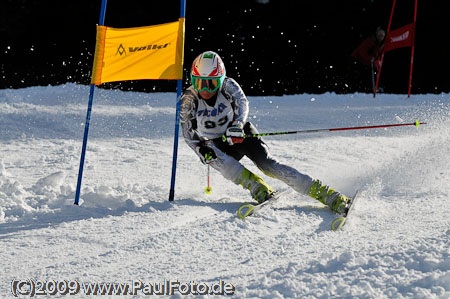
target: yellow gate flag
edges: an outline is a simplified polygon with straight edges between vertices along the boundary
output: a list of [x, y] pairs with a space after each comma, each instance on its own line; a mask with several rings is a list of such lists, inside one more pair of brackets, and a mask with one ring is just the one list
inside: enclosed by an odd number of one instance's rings
[[180, 18], [178, 22], [150, 26], [120, 29], [97, 25], [97, 38], [91, 84], [98, 85], [102, 83], [115, 81], [145, 79], [162, 79], [175, 80], [182, 79], [184, 54], [184, 18]]

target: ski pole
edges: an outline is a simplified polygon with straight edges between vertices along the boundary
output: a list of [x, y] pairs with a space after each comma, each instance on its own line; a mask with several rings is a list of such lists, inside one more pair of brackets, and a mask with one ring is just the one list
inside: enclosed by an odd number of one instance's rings
[[207, 187], [205, 188], [205, 192], [206, 194], [210, 194], [212, 191], [212, 189], [210, 185], [210, 166], [208, 163], [207, 168]]
[[[210, 185], [210, 166], [208, 163], [207, 168], [207, 187], [205, 188], [205, 192], [206, 194], [210, 194], [212, 191], [212, 189]], [[209, 144], [207, 143], [211, 142], [205, 137], [200, 135], [197, 130], [194, 130], [194, 132], [198, 138], [199, 138], [201, 143]]]
[[[248, 135], [245, 136], [245, 138], [252, 137], [270, 136], [277, 135], [298, 134], [307, 133], [330, 132], [336, 131], [357, 130], [367, 129], [382, 128], [392, 127], [409, 126], [414, 126], [419, 127], [419, 125], [425, 124], [427, 123], [417, 121], [413, 123], [399, 124], [393, 124], [379, 125], [371, 126], [349, 127], [337, 128], [321, 129], [301, 130], [297, 131], [277, 132], [267, 133], [263, 133]], [[226, 136], [224, 135], [223, 134], [222, 139], [225, 143], [226, 141]]]

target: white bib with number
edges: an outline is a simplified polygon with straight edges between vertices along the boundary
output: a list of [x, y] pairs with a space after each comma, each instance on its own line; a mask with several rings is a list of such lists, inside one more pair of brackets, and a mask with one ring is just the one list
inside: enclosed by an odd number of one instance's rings
[[198, 106], [196, 114], [197, 125], [197, 129], [201, 136], [207, 137], [209, 139], [213, 139], [221, 137], [225, 132], [230, 122], [232, 122], [234, 113], [233, 108], [230, 101], [228, 101], [219, 91], [214, 107], [208, 105], [205, 103], [209, 100], [198, 99]]

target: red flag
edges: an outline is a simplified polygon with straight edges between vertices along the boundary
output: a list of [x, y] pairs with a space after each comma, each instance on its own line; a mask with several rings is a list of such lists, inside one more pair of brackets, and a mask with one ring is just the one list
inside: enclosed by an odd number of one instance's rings
[[392, 31], [388, 32], [385, 40], [384, 47], [384, 53], [398, 48], [405, 47], [411, 47], [414, 45], [415, 27], [416, 23], [412, 23]]

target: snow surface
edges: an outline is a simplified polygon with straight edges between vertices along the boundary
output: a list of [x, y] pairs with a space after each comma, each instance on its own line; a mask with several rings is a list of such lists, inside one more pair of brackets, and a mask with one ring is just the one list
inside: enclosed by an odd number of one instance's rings
[[[409, 99], [404, 95], [379, 94], [376, 99], [366, 94], [337, 95], [332, 93], [275, 97], [250, 97], [251, 119], [261, 132], [267, 132], [413, 122], [417, 119], [429, 123], [418, 128], [413, 126], [383, 129], [269, 137], [264, 138], [275, 157], [349, 195], [360, 189], [360, 200], [349, 223], [342, 232], [329, 231], [334, 214], [320, 203], [292, 191], [274, 206], [245, 221], [238, 219], [236, 212], [240, 205], [252, 201], [247, 191], [225, 180], [217, 172], [211, 171], [213, 194], [205, 195], [207, 170], [180, 137], [175, 202], [168, 202], [172, 158], [175, 103], [175, 93], [143, 93], [96, 89], [80, 206], [73, 205], [89, 90], [88, 86], [68, 84], [59, 86], [37, 87], [0, 91], [0, 297], [12, 297], [10, 287], [12, 279], [75, 280], [82, 282], [128, 282], [135, 280], [161, 283], [164, 279], [213, 283], [221, 280], [234, 284], [236, 298], [330, 297], [385, 298], [450, 298], [450, 200], [448, 195], [450, 184], [450, 94], [414, 95]], [[277, 189], [287, 189], [281, 182], [267, 178], [267, 182]], [[264, 177], [249, 160], [242, 160], [247, 167]], [[81, 292], [75, 298], [85, 297]]]

